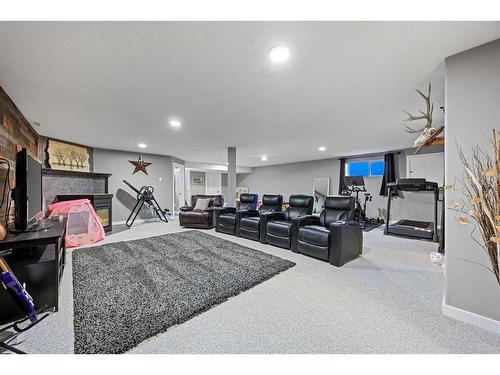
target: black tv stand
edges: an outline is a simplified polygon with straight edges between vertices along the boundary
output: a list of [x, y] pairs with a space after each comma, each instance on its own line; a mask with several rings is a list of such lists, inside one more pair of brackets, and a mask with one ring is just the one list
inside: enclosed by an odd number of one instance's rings
[[[36, 232], [8, 233], [5, 239], [0, 242], [0, 251], [5, 250], [11, 252], [3, 257], [22, 284], [26, 282], [26, 289], [33, 299], [37, 309], [44, 307], [57, 311], [59, 306], [58, 301], [58, 291], [65, 264], [65, 242], [66, 220], [61, 221], [51, 221], [52, 227], [46, 230], [41, 230]], [[7, 291], [0, 287], [0, 325], [25, 317], [25, 313], [15, 302]]]

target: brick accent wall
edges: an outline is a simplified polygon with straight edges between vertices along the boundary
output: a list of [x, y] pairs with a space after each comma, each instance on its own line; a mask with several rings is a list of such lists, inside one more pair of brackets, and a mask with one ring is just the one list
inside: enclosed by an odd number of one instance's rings
[[[0, 156], [9, 160], [11, 166], [10, 181], [12, 187], [15, 187], [15, 159], [18, 145], [26, 148], [31, 151], [34, 155], [38, 155], [38, 135], [27, 120], [1, 86], [0, 88]], [[6, 168], [0, 167], [0, 196], [2, 193], [6, 175]], [[1, 222], [4, 223], [5, 207], [5, 202], [0, 211]]]

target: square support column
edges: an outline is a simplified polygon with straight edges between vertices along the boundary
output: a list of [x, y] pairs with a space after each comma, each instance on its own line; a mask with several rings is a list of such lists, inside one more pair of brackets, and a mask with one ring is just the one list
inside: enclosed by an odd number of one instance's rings
[[229, 207], [235, 207], [236, 205], [236, 147], [228, 147], [228, 178], [227, 195], [226, 200]]

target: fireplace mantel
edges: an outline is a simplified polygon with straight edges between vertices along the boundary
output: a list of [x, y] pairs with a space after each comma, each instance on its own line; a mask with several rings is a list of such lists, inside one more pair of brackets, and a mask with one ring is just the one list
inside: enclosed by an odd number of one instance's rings
[[81, 171], [61, 170], [46, 168], [42, 169], [43, 174], [54, 175], [61, 175], [73, 177], [98, 178], [109, 178], [112, 174], [105, 173], [85, 172]]

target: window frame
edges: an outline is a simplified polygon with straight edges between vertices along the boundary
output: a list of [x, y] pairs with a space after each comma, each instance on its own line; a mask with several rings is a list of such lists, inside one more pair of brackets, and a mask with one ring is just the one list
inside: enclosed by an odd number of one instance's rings
[[384, 159], [378, 159], [364, 160], [356, 161], [355, 159], [351, 161], [346, 161], [345, 166], [345, 176], [356, 176], [349, 173], [349, 168], [350, 164], [355, 163], [367, 163], [368, 167], [368, 175], [361, 175], [361, 176], [369, 178], [376, 177], [383, 177], [383, 171], [382, 169], [382, 174], [378, 175], [379, 174], [372, 174], [372, 163], [377, 163], [382, 162], [384, 167], [383, 170], [385, 167], [385, 163]]

